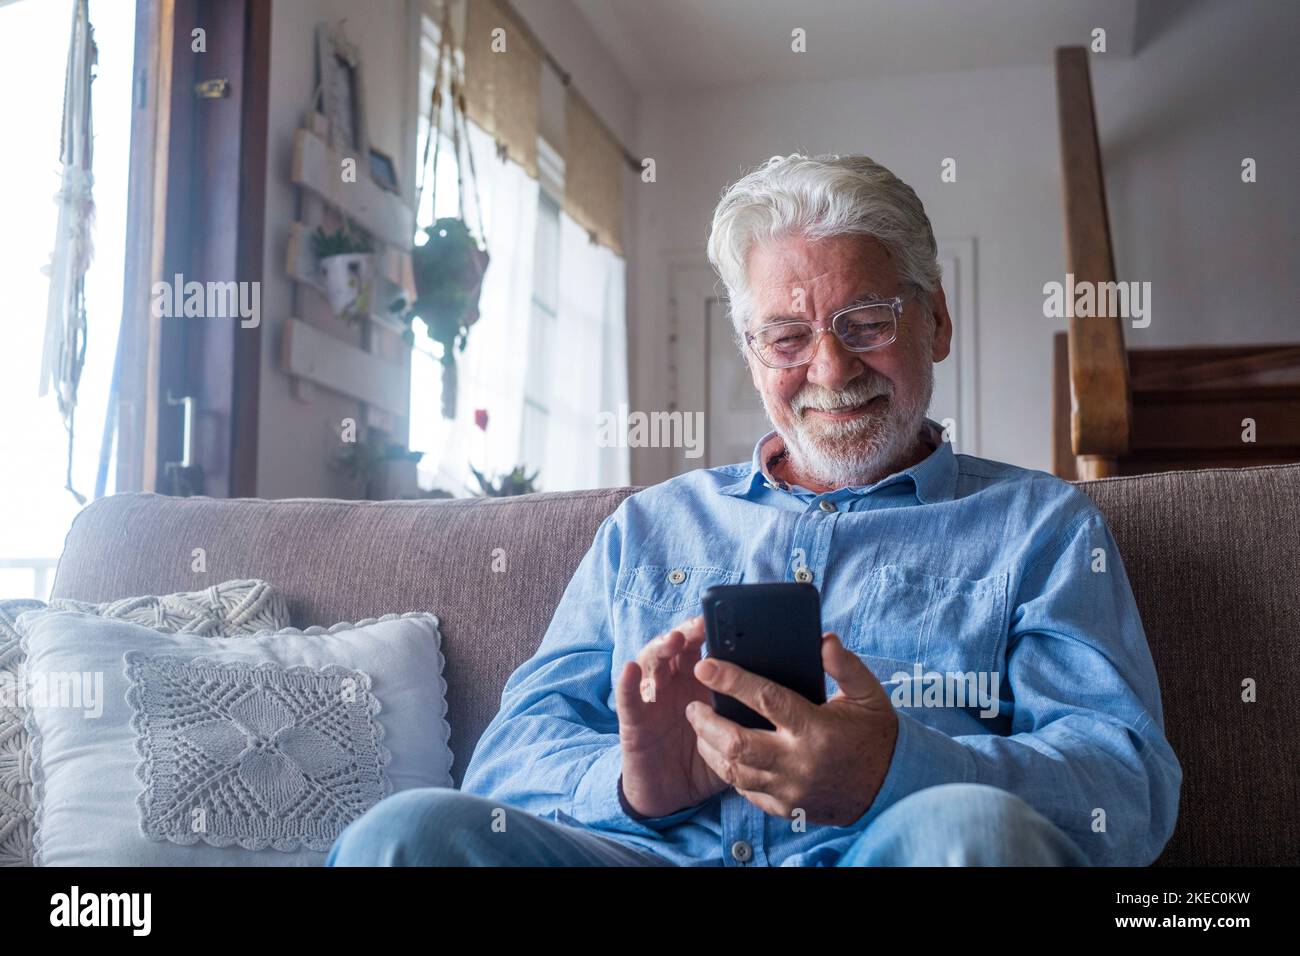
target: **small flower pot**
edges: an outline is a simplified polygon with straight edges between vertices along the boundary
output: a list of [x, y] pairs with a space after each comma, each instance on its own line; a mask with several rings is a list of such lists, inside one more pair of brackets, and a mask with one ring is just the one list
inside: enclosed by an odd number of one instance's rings
[[362, 318], [368, 314], [373, 296], [375, 281], [373, 255], [369, 253], [346, 253], [322, 258], [319, 262], [319, 272], [330, 307], [335, 316], [341, 319], [354, 320]]
[[377, 463], [367, 482], [366, 497], [370, 500], [383, 500], [412, 499], [420, 496], [418, 481], [418, 460], [413, 458], [382, 459]]

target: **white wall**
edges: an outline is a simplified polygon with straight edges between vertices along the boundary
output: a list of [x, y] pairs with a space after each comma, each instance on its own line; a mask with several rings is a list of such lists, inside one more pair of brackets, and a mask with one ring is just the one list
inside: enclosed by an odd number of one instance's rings
[[[1125, 278], [1152, 281], [1156, 312], [1150, 328], [1128, 332], [1132, 346], [1155, 346], [1300, 341], [1300, 188], [1296, 188], [1300, 162], [1300, 4], [1290, 0], [1204, 0], [1190, 4], [1134, 61], [1120, 61], [1094, 76], [1118, 269]], [[1241, 183], [1240, 162], [1246, 155], [1258, 161], [1258, 183]]]
[[[290, 224], [298, 217], [297, 189], [290, 181], [293, 135], [311, 101], [315, 79], [315, 24], [346, 19], [345, 33], [360, 48], [366, 97], [366, 119], [370, 144], [394, 157], [402, 186], [413, 196], [412, 171], [415, 165], [416, 81], [418, 77], [418, 26], [413, 27], [411, 0], [369, 0], [363, 5], [350, 0], [278, 0], [272, 5], [268, 165], [266, 189], [264, 272], [262, 294], [262, 367], [260, 394], [257, 494], [262, 497], [354, 497], [360, 489], [328, 467], [341, 448], [337, 434], [343, 417], [358, 418], [358, 403], [318, 387], [311, 402], [302, 402], [291, 393], [291, 380], [279, 367], [283, 319], [294, 314], [293, 285], [285, 273], [285, 252]], [[357, 333], [340, 325], [337, 334], [354, 338]]]
[[[1063, 279], [1065, 261], [1054, 74], [1045, 67], [892, 76], [874, 80], [648, 95], [639, 101], [636, 142], [659, 163], [657, 184], [634, 184], [638, 214], [633, 296], [637, 341], [632, 401], [637, 409], [667, 408], [668, 258], [688, 254], [702, 262], [712, 209], [723, 186], [771, 155], [792, 152], [865, 152], [917, 189], [939, 237], [975, 237], [977, 244], [978, 353], [982, 455], [1046, 470], [1050, 462], [1051, 337], [1065, 322], [1042, 317], [1044, 282]], [[1119, 278], [1151, 281], [1154, 312], [1150, 328], [1127, 332], [1131, 346], [1300, 340], [1294, 305], [1300, 298], [1300, 193], [1293, 182], [1300, 135], [1294, 112], [1300, 68], [1291, 48], [1300, 26], [1300, 4], [1268, 0], [1194, 4], [1162, 7], [1170, 21], [1146, 23], [1156, 38], [1133, 59], [1091, 58]], [[658, 481], [673, 473], [675, 451], [644, 448], [633, 455], [633, 481]], [[1258, 160], [1260, 181], [1242, 185], [1238, 166], [1243, 155]], [[940, 160], [958, 159], [957, 183], [939, 182]]]

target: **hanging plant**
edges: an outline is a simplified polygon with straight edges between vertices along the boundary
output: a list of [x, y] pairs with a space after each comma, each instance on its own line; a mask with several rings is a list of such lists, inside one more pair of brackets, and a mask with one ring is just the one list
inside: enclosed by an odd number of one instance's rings
[[462, 219], [446, 217], [425, 228], [426, 242], [413, 248], [412, 260], [417, 297], [410, 307], [409, 316], [424, 319], [431, 338], [443, 345], [443, 407], [445, 417], [455, 418], [455, 353], [465, 349], [469, 329], [479, 318], [479, 299], [489, 258]]
[[462, 73], [450, 54], [452, 41], [449, 6], [445, 5], [440, 42], [435, 62], [434, 81], [430, 102], [428, 131], [421, 168], [421, 184], [417, 192], [417, 210], [432, 143], [433, 147], [432, 184], [436, 191], [438, 162], [441, 150], [441, 128], [444, 63], [449, 64], [452, 113], [452, 142], [457, 162], [461, 156], [462, 135], [465, 141], [465, 155], [479, 217], [479, 230], [477, 238], [465, 218], [464, 176], [457, 175], [457, 216], [439, 218], [423, 229], [427, 241], [413, 246], [411, 254], [417, 297], [404, 315], [408, 324], [418, 317], [425, 321], [431, 338], [443, 345], [441, 402], [443, 418], [455, 419], [458, 388], [456, 354], [465, 350], [470, 328], [478, 321], [480, 292], [489, 261], [472, 151], [469, 146]]

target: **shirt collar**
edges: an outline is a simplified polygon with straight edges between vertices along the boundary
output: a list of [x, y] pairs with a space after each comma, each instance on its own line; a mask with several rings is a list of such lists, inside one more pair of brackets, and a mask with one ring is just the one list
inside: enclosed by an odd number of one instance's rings
[[[926, 504], [952, 500], [956, 494], [957, 464], [950, 442], [944, 440], [942, 427], [930, 419], [925, 419], [920, 432], [921, 440], [933, 450], [925, 459], [910, 467], [890, 475], [873, 484], [848, 487], [854, 494], [866, 494], [903, 482], [911, 481], [918, 501]], [[738, 497], [750, 497], [766, 486], [794, 493], [812, 494], [800, 486], [786, 483], [771, 473], [770, 466], [785, 450], [784, 441], [776, 431], [771, 431], [757, 441], [747, 472], [739, 480], [718, 490], [723, 494]]]

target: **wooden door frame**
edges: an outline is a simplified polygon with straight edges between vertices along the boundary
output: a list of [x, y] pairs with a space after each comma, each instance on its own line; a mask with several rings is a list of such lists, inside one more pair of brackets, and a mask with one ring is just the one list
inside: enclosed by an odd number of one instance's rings
[[[203, 470], [205, 494], [221, 497], [254, 495], [256, 491], [258, 388], [260, 382], [262, 325], [243, 329], [238, 319], [157, 318], [151, 310], [153, 284], [182, 274], [184, 280], [258, 282], [262, 280], [269, 85], [271, 0], [137, 0], [136, 80], [132, 127], [123, 316], [118, 357], [119, 383], [117, 490], [167, 491], [169, 484], [167, 463], [182, 460], [183, 412], [168, 396], [194, 396], [192, 461]], [[229, 96], [218, 99], [197, 99], [195, 83], [220, 77], [229, 79]], [[206, 30], [206, 51], [191, 51], [191, 30]]]

